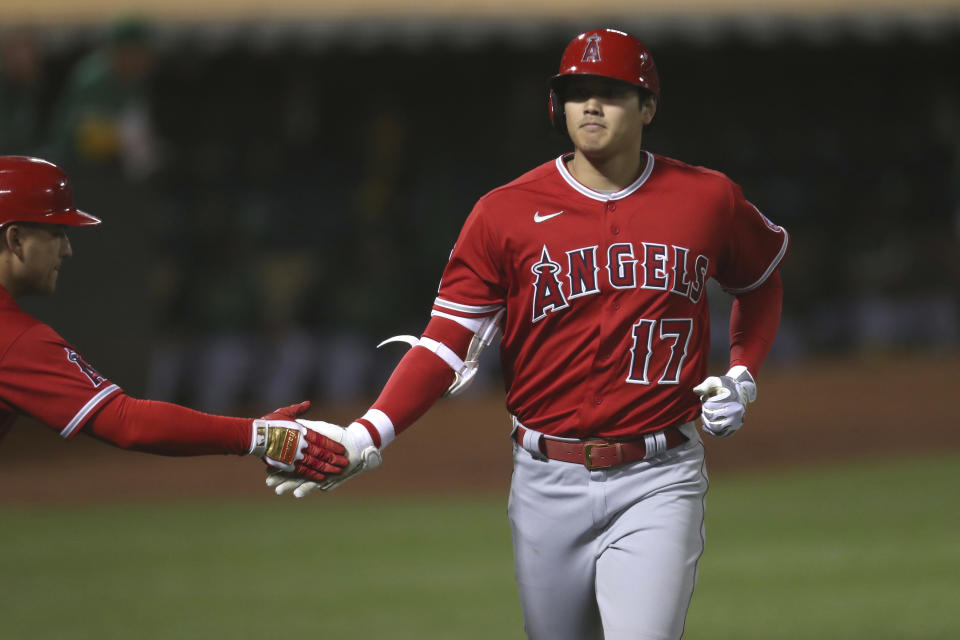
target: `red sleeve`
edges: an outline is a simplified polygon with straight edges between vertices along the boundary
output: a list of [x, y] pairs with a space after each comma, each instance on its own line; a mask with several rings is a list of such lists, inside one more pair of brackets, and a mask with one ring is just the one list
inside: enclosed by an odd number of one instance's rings
[[101, 375], [75, 350], [48, 325], [36, 323], [19, 336], [3, 356], [0, 378], [3, 389], [3, 400], [13, 411], [31, 416], [59, 431], [63, 438], [71, 438], [109, 398], [121, 392], [120, 388]]
[[[395, 369], [371, 409], [379, 411], [386, 415], [392, 425], [391, 439], [411, 425], [429, 409], [443, 394], [453, 381], [455, 373], [446, 362], [426, 348], [413, 347], [405, 355]], [[432, 317], [423, 335], [445, 345], [461, 358], [465, 356], [474, 333], [453, 321], [440, 317]], [[376, 425], [366, 417], [355, 420], [366, 428], [377, 447], [381, 446], [383, 438]]]
[[753, 290], [762, 285], [773, 272], [786, 254], [789, 246], [789, 236], [784, 228], [773, 223], [745, 198], [739, 186], [730, 182], [730, 216], [728, 226], [724, 231], [727, 238], [725, 258], [718, 267], [716, 279], [729, 293], [736, 295]]
[[244, 455], [249, 452], [252, 429], [252, 419], [227, 417], [202, 413], [181, 406], [163, 402], [136, 399], [121, 393], [113, 398], [92, 418], [84, 431], [90, 435], [125, 449], [170, 456], [188, 456], [214, 454], [231, 454]]
[[780, 321], [782, 305], [782, 282], [778, 271], [774, 271], [761, 286], [747, 293], [739, 295], [734, 300], [730, 320], [730, 366], [743, 365], [756, 376], [774, 341]]

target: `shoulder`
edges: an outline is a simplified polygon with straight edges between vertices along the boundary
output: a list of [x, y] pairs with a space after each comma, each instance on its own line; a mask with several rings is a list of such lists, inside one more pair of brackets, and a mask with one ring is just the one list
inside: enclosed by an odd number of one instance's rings
[[513, 180], [490, 191], [480, 198], [477, 205], [486, 205], [494, 203], [500, 206], [506, 203], [522, 201], [525, 197], [555, 190], [562, 180], [556, 167], [557, 159], [553, 159], [530, 170]]
[[726, 175], [719, 171], [700, 166], [689, 164], [673, 158], [654, 154], [655, 164], [652, 177], [666, 182], [675, 183], [686, 188], [693, 187], [704, 190], [727, 194], [732, 190], [737, 188], [736, 184]]
[[5, 310], [0, 312], [0, 353], [0, 361], [7, 354], [14, 345], [29, 348], [29, 344], [54, 341], [63, 342], [62, 338], [49, 326], [26, 313], [18, 310]]

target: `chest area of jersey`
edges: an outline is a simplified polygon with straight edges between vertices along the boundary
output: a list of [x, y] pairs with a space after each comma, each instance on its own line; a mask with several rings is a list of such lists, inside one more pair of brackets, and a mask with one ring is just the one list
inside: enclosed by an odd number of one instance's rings
[[596, 202], [592, 206], [562, 209], [538, 208], [528, 216], [530, 220], [516, 228], [510, 249], [513, 259], [515, 284], [521, 291], [526, 290], [534, 322], [582, 303], [591, 298], [615, 295], [635, 300], [658, 300], [660, 306], [674, 302], [679, 306], [688, 306], [701, 300], [714, 258], [710, 231], [692, 213], [663, 211], [616, 202]]

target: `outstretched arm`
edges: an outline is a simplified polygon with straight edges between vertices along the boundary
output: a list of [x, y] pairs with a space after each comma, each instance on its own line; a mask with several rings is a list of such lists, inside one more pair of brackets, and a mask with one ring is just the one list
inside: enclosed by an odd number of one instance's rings
[[420, 341], [406, 353], [392, 373], [377, 399], [365, 414], [344, 428], [329, 423], [300, 420], [301, 424], [309, 425], [345, 446], [351, 463], [343, 473], [322, 483], [309, 482], [289, 474], [277, 473], [268, 477], [267, 484], [275, 488], [278, 494], [293, 492], [296, 497], [302, 497], [319, 486], [325, 490], [331, 490], [354, 475], [373, 469], [381, 463], [380, 451], [400, 433], [410, 426], [443, 396], [454, 380], [456, 371], [460, 369], [476, 332], [444, 317], [434, 316], [427, 326]]
[[340, 444], [293, 420], [309, 408], [309, 403], [284, 408], [256, 420], [207, 414], [169, 403], [137, 399], [117, 392], [90, 421], [82, 432], [121, 448], [168, 456], [191, 456], [217, 454], [255, 455], [263, 459], [267, 465], [286, 471], [293, 471], [317, 481], [326, 480], [326, 474], [335, 474], [346, 468], [345, 450]]
[[384, 446], [423, 415], [446, 391], [454, 379], [454, 363], [450, 363], [451, 355], [462, 361], [475, 333], [455, 322], [442, 317], [433, 317], [424, 331], [422, 336], [442, 346], [433, 351], [423, 346], [417, 346], [409, 350], [400, 361], [369, 411], [353, 423], [362, 425], [378, 448]]

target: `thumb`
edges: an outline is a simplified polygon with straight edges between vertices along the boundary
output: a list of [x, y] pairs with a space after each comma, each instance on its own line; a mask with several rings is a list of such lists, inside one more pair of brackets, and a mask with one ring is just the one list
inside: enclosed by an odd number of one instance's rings
[[710, 376], [698, 385], [692, 391], [703, 398], [713, 396], [724, 387], [718, 377], [714, 376]]
[[276, 410], [270, 415], [275, 416], [280, 416], [290, 418], [295, 418], [308, 411], [311, 405], [310, 401], [305, 401], [298, 404], [285, 407]]

